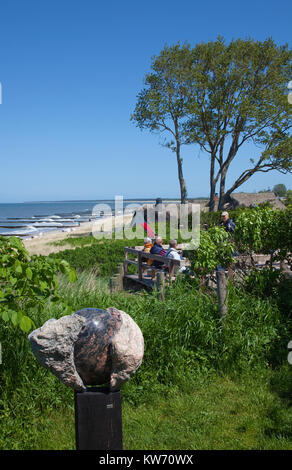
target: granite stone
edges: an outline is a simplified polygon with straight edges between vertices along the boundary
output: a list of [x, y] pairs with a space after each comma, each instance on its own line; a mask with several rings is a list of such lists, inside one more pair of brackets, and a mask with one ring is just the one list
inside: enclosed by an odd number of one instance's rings
[[78, 391], [86, 390], [86, 386], [104, 385], [108, 384], [111, 390], [119, 389], [124, 382], [136, 371], [141, 364], [144, 352], [144, 342], [141, 330], [129, 315], [118, 309], [112, 307], [105, 310], [92, 308], [88, 308], [77, 311], [71, 315], [62, 317], [58, 320], [53, 319], [49, 320], [40, 328], [34, 331], [28, 336], [33, 352], [40, 363], [54, 374], [66, 385]]

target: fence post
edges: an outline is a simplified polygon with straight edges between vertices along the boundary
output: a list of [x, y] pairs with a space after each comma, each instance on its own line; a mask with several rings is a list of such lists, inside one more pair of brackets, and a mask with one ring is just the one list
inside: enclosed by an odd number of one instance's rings
[[119, 263], [118, 266], [118, 284], [119, 290], [123, 290], [123, 286], [124, 270], [124, 265], [123, 263]]
[[169, 264], [168, 262], [169, 274], [169, 285], [171, 285], [172, 281], [172, 277], [174, 277], [175, 273], [175, 266], [172, 260], [170, 260]]
[[117, 290], [118, 284], [118, 280], [116, 275], [115, 275], [110, 278], [110, 292], [115, 292]]
[[138, 278], [141, 282], [143, 274], [142, 265], [142, 253], [138, 253]]
[[223, 317], [225, 316], [227, 312], [226, 297], [227, 289], [227, 285], [225, 271], [223, 270], [216, 270], [217, 288], [218, 303], [220, 316]]
[[160, 271], [159, 270], [156, 274], [156, 286], [158, 294], [158, 298], [161, 300], [164, 300], [164, 296], [165, 278], [165, 273]]
[[124, 275], [127, 275], [128, 273], [128, 264], [126, 260], [128, 260], [128, 253], [129, 252], [125, 251], [125, 255], [124, 268]]

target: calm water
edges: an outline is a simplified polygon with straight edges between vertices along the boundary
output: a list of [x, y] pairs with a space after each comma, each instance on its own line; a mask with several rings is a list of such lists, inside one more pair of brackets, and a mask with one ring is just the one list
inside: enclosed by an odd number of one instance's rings
[[[115, 213], [115, 200], [97, 200], [95, 201], [72, 201], [50, 202], [12, 203], [8, 203], [0, 204], [0, 234], [5, 235], [29, 236], [52, 230], [65, 230], [71, 227], [75, 227], [80, 223], [98, 218], [103, 215], [93, 215], [93, 208], [98, 204], [106, 204], [112, 209], [112, 213]], [[144, 201], [138, 200], [123, 200], [123, 209], [130, 204], [140, 205], [146, 202], [155, 202], [151, 200]]]

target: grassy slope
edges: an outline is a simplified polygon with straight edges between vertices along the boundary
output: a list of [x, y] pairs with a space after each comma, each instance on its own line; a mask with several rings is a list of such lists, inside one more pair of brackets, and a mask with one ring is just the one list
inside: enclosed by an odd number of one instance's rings
[[[112, 294], [108, 292], [106, 279], [96, 278], [94, 274], [83, 272], [73, 287], [62, 281], [60, 287], [63, 296], [75, 310], [86, 307], [97, 307], [104, 308], [113, 305], [129, 313], [141, 327], [145, 340], [145, 356], [142, 366], [135, 375], [122, 389], [123, 403], [123, 431], [124, 449], [292, 449], [292, 367], [288, 365], [285, 356], [271, 367], [266, 364], [266, 359], [272, 351], [271, 344], [283, 349], [282, 343], [287, 345], [285, 336], [278, 344], [278, 337], [287, 334], [286, 328], [279, 329], [279, 321], [272, 307], [251, 297], [238, 297], [231, 293], [229, 318], [223, 333], [217, 318], [216, 301], [197, 293], [196, 289], [186, 290], [183, 285], [169, 293], [164, 303], [159, 302], [153, 297], [143, 294]], [[3, 347], [3, 361], [0, 379], [0, 449], [74, 449], [74, 419], [73, 392], [62, 384], [46, 370], [39, 366], [31, 352], [25, 335], [15, 335], [15, 330], [2, 330], [0, 337]], [[49, 303], [44, 312], [31, 312], [38, 327], [49, 318], [57, 318], [64, 314], [58, 305]]]
[[[124, 449], [159, 450], [190, 449], [292, 449], [291, 412], [285, 401], [281, 400], [276, 392], [271, 390], [271, 377], [268, 373], [266, 377], [255, 377], [247, 376], [238, 381], [232, 381], [229, 377], [216, 375], [186, 383], [183, 390], [174, 390], [160, 395], [154, 394], [144, 403], [135, 406], [123, 400], [123, 427]], [[0, 441], [2, 449], [40, 449], [69, 450], [75, 448], [73, 391], [65, 408], [61, 405], [32, 413], [30, 419], [18, 415], [13, 422], [8, 423]]]

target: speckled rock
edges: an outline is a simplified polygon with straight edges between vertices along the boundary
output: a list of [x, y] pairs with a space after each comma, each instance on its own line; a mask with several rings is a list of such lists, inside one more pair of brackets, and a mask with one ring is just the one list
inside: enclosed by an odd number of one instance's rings
[[85, 390], [86, 388], [76, 369], [74, 362], [74, 350], [73, 346], [86, 323], [84, 318], [80, 316], [73, 317], [71, 315], [62, 317], [58, 320], [50, 319], [40, 328], [31, 332], [28, 338], [31, 344], [32, 350], [38, 360], [43, 366], [47, 368], [65, 384], [79, 391]]
[[119, 389], [124, 382], [136, 371], [141, 364], [144, 352], [144, 342], [142, 333], [138, 326], [129, 315], [112, 307], [105, 310], [91, 308], [80, 310], [68, 316], [63, 317], [58, 320], [51, 319], [40, 328], [32, 332], [29, 337], [33, 352], [41, 364], [57, 376], [64, 384], [73, 388], [78, 391], [86, 390], [86, 386], [109, 384], [111, 390]]

